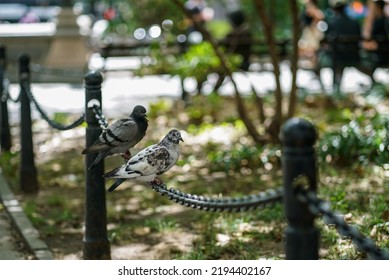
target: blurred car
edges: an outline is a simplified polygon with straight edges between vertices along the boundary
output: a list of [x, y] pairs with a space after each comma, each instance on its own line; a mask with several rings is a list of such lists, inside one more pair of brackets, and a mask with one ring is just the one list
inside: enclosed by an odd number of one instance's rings
[[32, 22], [46, 22], [53, 21], [58, 14], [60, 10], [60, 6], [50, 6], [42, 5], [30, 6], [30, 4], [34, 2], [30, 1], [23, 1], [26, 3], [15, 3], [16, 1], [8, 1], [0, 0], [0, 23], [19, 23], [25, 16], [29, 16], [30, 18], [34, 17], [36, 19]]
[[28, 10], [28, 6], [23, 4], [0, 4], [0, 22], [13, 23], [18, 23], [21, 18], [26, 14]]

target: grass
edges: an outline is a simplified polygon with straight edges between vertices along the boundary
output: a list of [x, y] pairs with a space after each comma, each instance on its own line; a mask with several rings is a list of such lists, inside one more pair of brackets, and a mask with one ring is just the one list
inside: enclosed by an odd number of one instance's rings
[[[108, 237], [112, 245], [114, 255], [116, 248], [125, 248], [141, 244], [148, 246], [143, 258], [172, 259], [284, 259], [284, 232], [286, 224], [281, 203], [269, 208], [241, 213], [213, 213], [198, 211], [179, 205], [152, 191], [144, 184], [127, 181], [113, 193], [107, 193], [107, 207]], [[172, 103], [154, 104], [149, 116], [153, 116], [146, 139], [142, 140], [140, 147], [159, 141], [168, 127], [174, 126], [187, 131], [179, 162], [172, 170], [162, 176], [167, 185], [189, 193], [214, 197], [239, 197], [282, 185], [281, 162], [281, 147], [274, 145], [255, 147], [242, 128], [241, 123], [225, 112], [233, 112], [233, 106], [227, 97], [225, 108], [217, 118], [217, 124], [197, 125], [190, 122], [183, 111], [172, 113]], [[80, 257], [82, 245], [84, 206], [84, 172], [83, 159], [81, 154], [83, 139], [73, 139], [75, 144], [50, 154], [38, 154], [37, 166], [41, 188], [37, 196], [20, 196], [25, 212], [54, 252], [56, 258]], [[318, 195], [331, 203], [332, 210], [345, 214], [348, 222], [358, 227], [364, 235], [371, 237], [379, 247], [389, 249], [389, 230], [387, 224], [389, 217], [389, 203], [387, 179], [388, 166], [367, 158], [364, 162], [338, 163], [334, 157], [330, 160], [324, 155], [318, 159], [320, 172]], [[367, 256], [357, 251], [350, 240], [339, 235], [333, 227], [325, 225], [320, 217], [315, 222], [321, 233], [321, 244], [320, 257], [324, 259], [363, 259]], [[308, 108], [301, 109], [298, 114], [310, 118], [318, 127], [321, 142], [327, 131], [335, 131], [365, 111], [340, 110], [340, 117], [334, 110], [330, 111], [318, 104], [314, 109]], [[17, 152], [0, 159], [3, 170], [16, 191], [18, 156]], [[106, 159], [106, 169], [110, 170], [123, 162], [118, 156]], [[223, 142], [215, 142], [214, 134], [223, 136]], [[348, 149], [352, 156], [359, 151]], [[121, 258], [134, 256], [129, 253]], [[207, 116], [198, 116], [203, 121]], [[350, 102], [346, 99], [339, 102]], [[347, 105], [339, 104], [341, 108]]]

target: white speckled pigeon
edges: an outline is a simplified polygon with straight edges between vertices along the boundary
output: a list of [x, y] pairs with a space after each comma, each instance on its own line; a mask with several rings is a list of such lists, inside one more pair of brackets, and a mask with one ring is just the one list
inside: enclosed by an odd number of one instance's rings
[[136, 145], [144, 136], [148, 126], [148, 122], [146, 114], [146, 109], [142, 106], [138, 105], [134, 107], [133, 111], [128, 118], [124, 118], [117, 121], [108, 126], [102, 133], [93, 145], [82, 151], [82, 154], [98, 153], [96, 158], [89, 168], [89, 170], [93, 169], [98, 163], [106, 157], [115, 154], [120, 153], [124, 154], [124, 158], [127, 160], [131, 157], [129, 149]]
[[119, 185], [127, 179], [133, 179], [148, 182], [156, 181], [159, 185], [161, 181], [155, 177], [164, 173], [174, 166], [177, 161], [180, 154], [179, 147], [179, 141], [183, 141], [181, 134], [177, 129], [172, 129], [162, 140], [160, 143], [149, 146], [130, 158], [127, 163], [105, 174], [104, 177], [109, 178], [117, 178], [116, 182], [107, 190], [110, 192], [114, 191]]

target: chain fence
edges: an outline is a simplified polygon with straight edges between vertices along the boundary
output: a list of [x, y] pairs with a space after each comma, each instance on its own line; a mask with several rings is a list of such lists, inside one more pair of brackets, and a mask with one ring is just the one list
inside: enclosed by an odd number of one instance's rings
[[16, 98], [12, 98], [12, 97], [10, 94], [10, 81], [5, 71], [3, 71], [3, 75], [2, 80], [3, 84], [1, 96], [1, 102], [6, 102], [9, 100], [14, 103], [18, 103], [20, 100], [20, 92], [19, 94]]
[[173, 188], [169, 188], [164, 184], [159, 185], [150, 181], [148, 184], [151, 188], [162, 196], [166, 196], [171, 200], [181, 205], [195, 209], [213, 212], [244, 212], [255, 209], [273, 206], [275, 204], [281, 202], [283, 195], [283, 191], [282, 187], [265, 191], [258, 194], [236, 198], [212, 198], [200, 196], [182, 192]]
[[96, 99], [92, 99], [88, 102], [87, 107], [87, 108], [92, 110], [94, 112], [96, 120], [97, 120], [99, 125], [102, 130], [106, 130], [108, 126], [108, 123], [105, 116], [102, 112], [101, 107], [101, 102]]
[[377, 247], [374, 242], [369, 238], [365, 236], [354, 226], [349, 225], [345, 220], [341, 214], [337, 213], [331, 211], [330, 203], [321, 199], [317, 197], [315, 193], [307, 190], [301, 187], [296, 187], [296, 195], [298, 200], [303, 203], [306, 203], [310, 212], [315, 215], [321, 214], [323, 217], [323, 221], [328, 225], [334, 225], [340, 235], [345, 236], [351, 239], [356, 246], [359, 251], [364, 252], [368, 255], [370, 259], [383, 260], [389, 260], [389, 251], [387, 251]]
[[30, 101], [33, 103], [43, 119], [53, 128], [59, 130], [63, 131], [72, 129], [80, 125], [84, 122], [84, 119], [85, 115], [83, 114], [77, 119], [72, 123], [68, 125], [64, 125], [57, 122], [51, 119], [48, 115], [42, 108], [35, 98], [32, 92], [31, 91], [29, 82], [27, 80], [23, 80], [21, 84], [22, 88], [27, 95]]
[[[163, 196], [167, 196], [169, 200], [184, 206], [198, 210], [213, 212], [245, 212], [251, 210], [259, 209], [267, 207], [271, 207], [282, 201], [284, 193], [283, 187], [272, 189], [253, 195], [236, 198], [212, 198], [186, 193], [173, 188], [169, 188], [164, 184], [157, 184], [153, 182], [147, 182], [151, 189]], [[296, 186], [296, 196], [299, 201], [307, 204], [310, 211], [315, 216], [320, 214], [324, 217], [324, 222], [328, 225], [335, 225], [340, 235], [349, 237], [356, 246], [358, 250], [367, 254], [370, 259], [381, 260], [389, 260], [389, 252], [377, 247], [374, 242], [369, 238], [364, 236], [357, 228], [346, 223], [342, 215], [331, 211], [329, 202], [319, 199], [314, 192], [305, 190]]]
[[[0, 130], [1, 134], [0, 143], [1, 149], [7, 151], [11, 151], [11, 136], [8, 113], [7, 102], [9, 100], [16, 103], [20, 103], [20, 156], [21, 158], [19, 166], [20, 176], [19, 184], [22, 191], [26, 193], [35, 193], [39, 191], [39, 186], [35, 164], [35, 158], [33, 146], [32, 120], [31, 117], [31, 103], [33, 103], [41, 118], [46, 121], [49, 126], [60, 131], [70, 130], [84, 123], [85, 119], [85, 114], [83, 114], [70, 124], [66, 125], [60, 123], [50, 118], [48, 113], [42, 107], [38, 102], [31, 90], [30, 79], [30, 57], [26, 54], [19, 55], [19, 83], [20, 89], [18, 98], [12, 98], [10, 94], [10, 81], [6, 75], [5, 64], [1, 65], [0, 74], [1, 82], [1, 126]], [[61, 75], [68, 74], [63, 72]], [[78, 77], [81, 74], [77, 73]]]
[[[272, 189], [253, 195], [236, 198], [212, 198], [185, 193], [173, 188], [169, 188], [164, 184], [157, 184], [153, 182], [147, 183], [151, 188], [162, 196], [167, 196], [169, 200], [184, 206], [199, 210], [214, 212], [244, 212], [260, 208], [271, 207], [282, 201], [284, 193], [283, 187]], [[296, 187], [296, 196], [299, 201], [307, 204], [310, 211], [313, 215], [322, 215], [326, 224], [335, 226], [339, 234], [350, 238], [356, 246], [359, 251], [364, 252], [368, 255], [370, 259], [383, 260], [389, 260], [389, 252], [377, 247], [373, 241], [369, 238], [364, 236], [357, 228], [346, 223], [341, 214], [335, 213], [331, 211], [329, 202], [319, 199], [314, 192], [307, 191], [302, 188]]]

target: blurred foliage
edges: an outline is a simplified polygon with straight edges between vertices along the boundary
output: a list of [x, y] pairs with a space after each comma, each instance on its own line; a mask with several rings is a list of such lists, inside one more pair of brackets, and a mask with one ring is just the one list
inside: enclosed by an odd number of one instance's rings
[[[112, 32], [124, 36], [133, 33], [135, 29], [140, 27], [147, 28], [155, 24], [161, 24], [164, 20], [169, 19], [174, 22], [171, 32], [176, 35], [181, 33], [185, 33], [187, 26], [182, 13], [172, 1], [156, 0], [131, 1], [125, 0], [117, 0], [112, 2], [117, 14], [114, 18], [109, 21], [109, 28], [108, 32]], [[265, 4], [275, 29], [276, 38], [289, 38], [291, 33], [291, 23], [289, 5], [282, 0], [265, 0]], [[255, 8], [252, 0], [243, 0], [239, 2], [241, 7], [245, 14], [255, 37], [263, 38], [263, 29], [261, 25]], [[221, 38], [222, 34], [226, 32], [225, 27], [226, 19], [216, 19], [207, 26], [210, 31], [215, 31], [216, 38]], [[220, 10], [226, 14], [231, 10], [238, 8], [234, 5], [230, 6], [223, 0], [208, 0], [207, 2], [209, 7], [224, 7]], [[109, 1], [105, 1], [107, 8]], [[326, 5], [320, 5], [322, 8]], [[219, 25], [219, 22], [225, 22]]]
[[211, 172], [218, 171], [230, 172], [231, 170], [239, 172], [242, 168], [255, 169], [261, 167], [265, 167], [266, 171], [272, 169], [275, 164], [279, 168], [280, 162], [281, 151], [275, 147], [271, 147], [265, 146], [258, 148], [259, 147], [237, 144], [239, 145], [234, 145], [231, 149], [227, 150], [220, 150], [210, 151], [207, 153], [207, 157]]
[[150, 104], [150, 107], [147, 113], [147, 116], [152, 119], [154, 119], [159, 116], [164, 115], [172, 109], [172, 102], [168, 102], [170, 101], [166, 99], [161, 99], [157, 101]]
[[[206, 42], [202, 42], [202, 43], [190, 46], [186, 52], [175, 56], [167, 54], [162, 50], [158, 48], [153, 48], [150, 53], [150, 59], [147, 64], [142, 65], [135, 73], [140, 76], [144, 75], [159, 74], [167, 74], [177, 75], [184, 79], [188, 77], [193, 77], [198, 81], [205, 81], [210, 73], [219, 73], [221, 70], [221, 64], [210, 43]], [[227, 54], [228, 61], [227, 62], [232, 71], [236, 71], [242, 60], [241, 56], [236, 54]]]
[[[135, 30], [140, 27], [146, 29], [155, 24], [161, 25], [164, 20], [169, 19], [175, 23], [171, 31], [175, 34], [182, 33], [186, 28], [182, 14], [177, 8], [175, 4], [170, 1], [158, 0], [153, 0], [131, 1], [123, 0], [121, 1], [114, 1], [113, 8], [115, 9], [116, 15], [113, 19], [109, 20], [109, 25], [106, 33], [116, 33], [122, 36], [132, 35]], [[107, 7], [108, 9], [108, 2]]]
[[232, 26], [227, 21], [223, 20], [215, 20], [208, 22], [206, 26], [211, 35], [217, 40], [223, 39], [232, 29]]
[[39, 205], [35, 199], [31, 198], [27, 198], [23, 205], [23, 209], [25, 213], [29, 219], [35, 227], [40, 227], [42, 233], [46, 236], [54, 236], [58, 234], [63, 230], [67, 230], [70, 228], [75, 228], [79, 227], [80, 223], [80, 218], [79, 214], [68, 206], [66, 202], [66, 198], [54, 194], [45, 200], [47, 204], [43, 206], [43, 207], [47, 210], [43, 211], [40, 209], [42, 205]]
[[[319, 152], [322, 158], [328, 162], [334, 162], [342, 165], [359, 164], [373, 163], [378, 165], [382, 165], [389, 162], [389, 119], [377, 113], [372, 116], [364, 114], [359, 115], [349, 122], [343, 125], [338, 129], [327, 132], [322, 136]], [[342, 112], [350, 112], [347, 109]]]
[[10, 180], [12, 180], [11, 184], [17, 184], [18, 178], [18, 174], [19, 170], [18, 168], [20, 159], [19, 158], [19, 152], [6, 151], [2, 151], [1, 153], [0, 160], [0, 164], [1, 172]]
[[157, 219], [146, 219], [144, 222], [144, 226], [149, 227], [152, 231], [163, 232], [173, 231], [177, 229], [179, 226], [179, 225], [176, 219], [172, 218], [168, 218], [163, 220]]
[[[191, 77], [195, 77], [199, 81], [205, 81], [209, 73], [216, 73], [220, 72], [221, 63], [219, 59], [216, 55], [210, 43], [206, 42], [197, 45], [193, 45], [189, 47], [188, 51], [182, 55], [178, 57], [177, 61], [174, 66], [172, 74], [177, 74], [182, 78]], [[237, 67], [241, 62], [241, 57], [237, 55], [227, 55], [228, 59], [228, 64], [232, 71], [236, 71]]]
[[65, 123], [69, 122], [69, 120], [70, 114], [62, 112], [55, 112], [53, 116], [53, 121], [60, 124], [67, 124]]
[[173, 55], [166, 54], [158, 48], [152, 48], [149, 54], [149, 58], [146, 62], [142, 60], [142, 67], [140, 67], [134, 71], [135, 75], [141, 76], [148, 75], [162, 75], [174, 72], [174, 66], [176, 62], [176, 57]]

